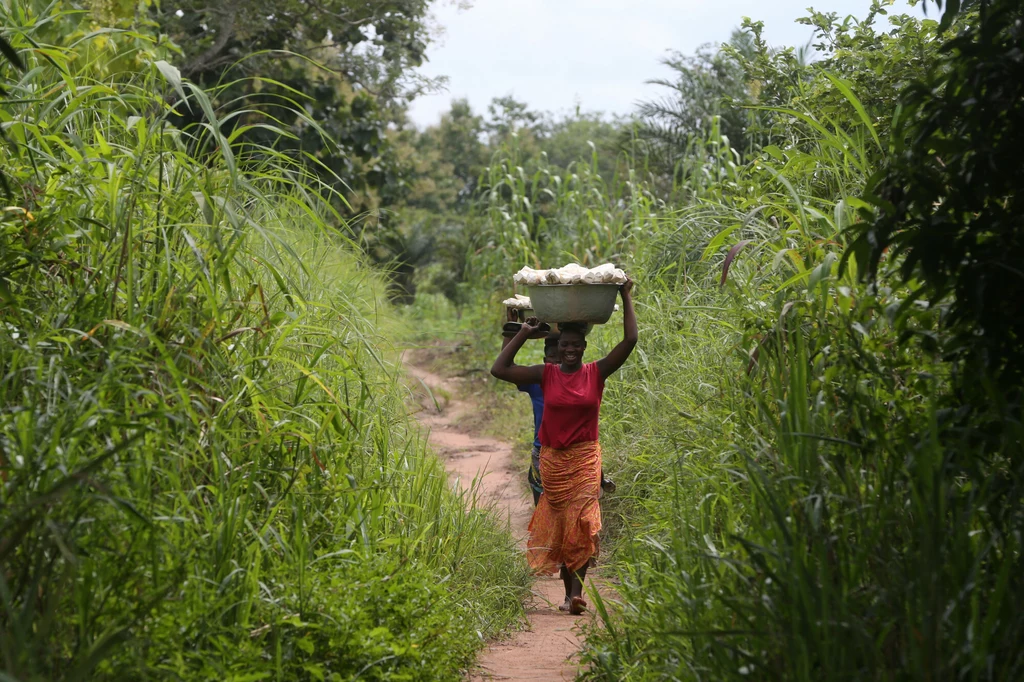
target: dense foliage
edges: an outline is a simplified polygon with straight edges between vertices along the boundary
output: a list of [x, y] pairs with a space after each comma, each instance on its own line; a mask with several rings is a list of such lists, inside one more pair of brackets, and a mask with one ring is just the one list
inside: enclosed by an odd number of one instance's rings
[[999, 379], [998, 390], [1017, 389], [1024, 378], [1024, 326], [1016, 306], [1024, 294], [1024, 278], [1019, 267], [1024, 257], [1024, 236], [1017, 152], [1024, 137], [1024, 28], [1020, 8], [1012, 2], [986, 4], [978, 21], [946, 45], [925, 79], [915, 83], [906, 96], [894, 131], [892, 155], [867, 191], [879, 209], [877, 217], [868, 213], [857, 253], [875, 273], [887, 250], [905, 279], [920, 281], [916, 296], [933, 301], [951, 301], [947, 326], [954, 333], [949, 351], [967, 356], [967, 371]]
[[[226, 124], [233, 127], [229, 113], [247, 109], [249, 116], [284, 127], [290, 133], [286, 137], [259, 127], [245, 129], [243, 139], [270, 145], [301, 160], [345, 199], [336, 201], [336, 209], [351, 217], [392, 204], [404, 193], [404, 169], [390, 140], [388, 127], [403, 123], [405, 102], [432, 84], [417, 77], [413, 68], [422, 63], [430, 35], [427, 24], [428, 0], [393, 0], [371, 3], [343, 0], [312, 3], [277, 0], [266, 2], [225, 1], [216, 3], [172, 0], [153, 4], [149, 13], [164, 33], [182, 49], [181, 74], [208, 88], [217, 87], [214, 99]], [[189, 121], [202, 120], [202, 112], [178, 106], [178, 113]]]
[[[340, 221], [322, 184], [286, 154], [243, 142], [246, 125], [225, 126], [207, 92], [180, 77], [165, 46], [147, 32], [90, 32], [81, 12], [60, 3], [47, 6], [11, 2], [2, 6], [7, 39], [25, 70], [3, 65], [3, 168], [9, 194], [0, 222], [0, 676], [8, 680], [238, 680], [459, 679], [485, 635], [499, 633], [517, 620], [526, 573], [507, 531], [455, 491], [409, 419], [386, 336], [398, 331], [382, 279], [332, 227]], [[169, 101], [186, 98], [205, 115], [203, 124], [177, 128]]]
[[[616, 261], [636, 278], [641, 340], [637, 353], [607, 387], [602, 428], [606, 469], [620, 488], [604, 500], [616, 597], [593, 600], [602, 623], [587, 633], [584, 677], [603, 680], [1006, 680], [1023, 678], [1022, 439], [1020, 140], [1024, 124], [1024, 17], [1018, 1], [947, 2], [940, 20], [891, 15], [882, 0], [862, 20], [810, 11], [818, 58], [765, 44], [760, 23], [747, 20], [729, 43], [670, 58], [663, 98], [623, 121], [585, 112], [553, 117], [506, 96], [481, 113], [458, 100], [436, 126], [417, 132], [404, 124], [401, 100], [416, 89], [408, 69], [424, 56], [424, 2], [305, 4], [272, 1], [261, 6], [97, 3], [86, 13], [64, 4], [4, 3], [2, 170], [9, 198], [0, 221], [0, 664], [11, 679], [457, 679], [481, 639], [514, 623], [527, 578], [508, 535], [454, 492], [408, 422], [383, 335], [400, 331], [388, 300], [402, 295], [421, 333], [456, 335], [459, 363], [484, 367], [498, 347], [498, 306], [519, 266]], [[615, 323], [594, 331], [590, 353], [599, 354], [620, 335]], [[363, 261], [388, 265], [387, 281]]]

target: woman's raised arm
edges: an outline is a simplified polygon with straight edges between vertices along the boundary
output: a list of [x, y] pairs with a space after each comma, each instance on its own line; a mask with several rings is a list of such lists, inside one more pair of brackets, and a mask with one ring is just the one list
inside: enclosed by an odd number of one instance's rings
[[502, 349], [491, 368], [491, 375], [497, 378], [517, 385], [536, 384], [541, 383], [543, 375], [543, 365], [525, 366], [519, 366], [514, 363], [516, 355], [530, 335], [536, 331], [538, 326], [537, 318], [531, 317], [525, 322], [517, 333]]
[[638, 329], [631, 294], [633, 284], [632, 280], [628, 280], [621, 286], [620, 291], [623, 304], [624, 336], [622, 341], [617, 344], [607, 356], [597, 362], [598, 368], [602, 379], [606, 379], [623, 365], [632, 352], [638, 341]]

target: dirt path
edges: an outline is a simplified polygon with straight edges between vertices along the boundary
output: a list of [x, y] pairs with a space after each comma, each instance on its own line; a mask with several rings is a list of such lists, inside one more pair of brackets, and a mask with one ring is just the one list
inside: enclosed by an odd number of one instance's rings
[[[483, 495], [495, 500], [507, 511], [513, 532], [525, 551], [527, 527], [532, 513], [532, 502], [522, 473], [513, 461], [512, 447], [509, 443], [467, 432], [457, 426], [460, 415], [472, 410], [472, 406], [458, 398], [459, 380], [445, 379], [416, 364], [416, 357], [406, 354], [405, 367], [410, 376], [431, 390], [435, 399], [427, 398], [417, 418], [430, 429], [429, 441], [437, 455], [443, 458], [449, 472], [468, 487], [476, 476], [482, 476]], [[556, 610], [565, 597], [561, 580], [554, 577], [538, 579], [534, 585], [532, 598], [526, 606], [529, 628], [505, 642], [492, 643], [480, 656], [470, 680], [573, 680], [578, 668], [573, 655], [580, 649], [580, 641], [573, 629], [578, 619]], [[529, 403], [524, 399], [523, 410], [529, 409]]]

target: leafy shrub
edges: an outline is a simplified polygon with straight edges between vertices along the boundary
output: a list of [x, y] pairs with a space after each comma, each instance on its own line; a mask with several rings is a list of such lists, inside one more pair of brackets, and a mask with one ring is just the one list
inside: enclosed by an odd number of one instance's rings
[[[410, 423], [386, 338], [397, 330], [380, 276], [368, 270], [331, 226], [336, 217], [300, 166], [268, 147], [239, 147], [223, 132], [208, 96], [158, 58], [156, 40], [142, 34], [82, 36], [74, 50], [44, 41], [53, 23], [72, 21], [57, 4], [50, 17], [18, 4], [4, 19], [26, 63], [25, 75], [5, 82], [3, 167], [16, 203], [0, 216], [0, 279], [3, 283], [0, 367], [0, 669], [10, 679], [458, 679], [482, 638], [515, 623], [528, 576], [508, 532], [450, 488], [444, 471]], [[183, 131], [169, 125], [165, 97], [186, 92], [205, 117], [203, 124]], [[100, 40], [122, 65], [138, 57], [144, 66], [112, 73], [81, 57]]]

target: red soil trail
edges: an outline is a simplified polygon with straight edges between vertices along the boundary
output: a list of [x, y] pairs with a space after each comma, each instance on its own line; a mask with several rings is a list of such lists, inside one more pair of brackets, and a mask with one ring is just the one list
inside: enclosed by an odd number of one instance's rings
[[[402, 360], [412, 381], [426, 386], [434, 396], [421, 399], [422, 409], [417, 416], [420, 423], [429, 428], [429, 441], [436, 454], [444, 460], [450, 475], [457, 478], [467, 489], [476, 477], [481, 476], [481, 495], [494, 501], [508, 516], [513, 534], [525, 550], [527, 530], [533, 507], [524, 474], [514, 461], [510, 443], [472, 433], [458, 426], [460, 416], [474, 411], [472, 405], [459, 398], [460, 380], [443, 378], [425, 368], [418, 354], [407, 353]], [[532, 597], [526, 605], [529, 627], [506, 641], [491, 643], [479, 658], [469, 680], [553, 681], [574, 679], [578, 670], [576, 655], [582, 642], [574, 630], [579, 619], [557, 611], [557, 605], [563, 603], [564, 591], [561, 580], [553, 576], [539, 578], [534, 584]], [[529, 402], [524, 399], [523, 410], [530, 410]]]

